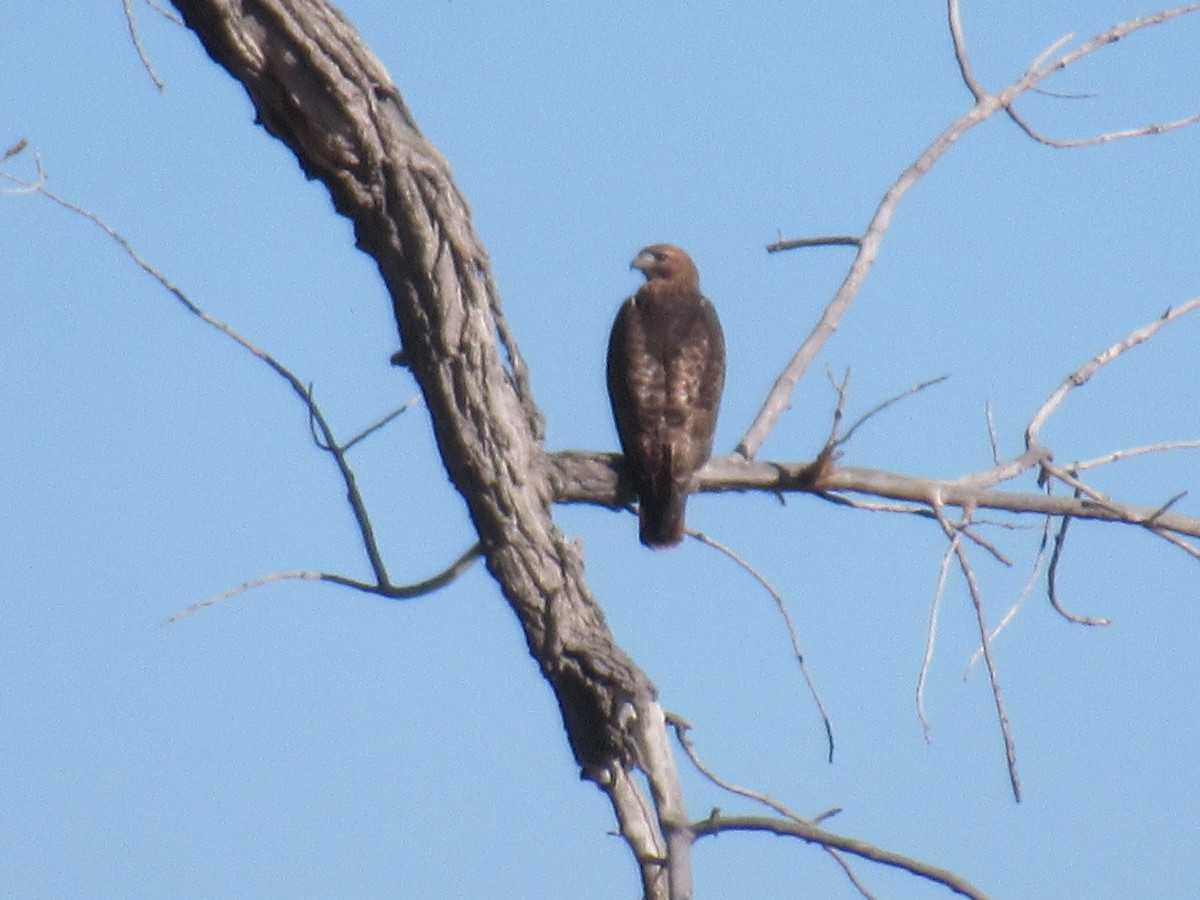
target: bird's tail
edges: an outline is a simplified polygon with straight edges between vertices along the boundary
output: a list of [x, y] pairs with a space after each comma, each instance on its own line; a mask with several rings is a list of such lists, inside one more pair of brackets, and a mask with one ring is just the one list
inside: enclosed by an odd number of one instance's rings
[[668, 444], [657, 473], [639, 499], [639, 539], [644, 545], [654, 548], [665, 548], [677, 545], [684, 536], [686, 502], [690, 485], [690, 477], [679, 479], [673, 471], [672, 455]]
[[640, 503], [639, 537], [642, 544], [653, 548], [665, 548], [677, 545], [684, 537], [686, 493], [672, 491], [665, 498], [644, 498]]

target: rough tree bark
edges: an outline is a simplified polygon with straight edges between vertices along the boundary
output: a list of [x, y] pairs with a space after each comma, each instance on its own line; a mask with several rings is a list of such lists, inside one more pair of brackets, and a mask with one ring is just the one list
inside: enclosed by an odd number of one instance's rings
[[[387, 73], [339, 11], [322, 0], [174, 0], [188, 27], [198, 35], [209, 55], [245, 87], [266, 130], [290, 147], [307, 175], [326, 184], [337, 210], [352, 221], [358, 246], [375, 260], [392, 298], [405, 361], [422, 389], [447, 473], [466, 503], [489, 569], [521, 624], [531, 653], [555, 693], [572, 750], [584, 773], [609, 794], [625, 836], [638, 858], [646, 897], [689, 897], [688, 849], [691, 839], [655, 688], [638, 666], [617, 646], [584, 579], [580, 555], [550, 519], [552, 492], [541, 442], [540, 420], [523, 376], [522, 362], [505, 328], [486, 253], [444, 159], [423, 137]], [[648, 802], [629, 773], [635, 765], [647, 772], [655, 802]]]

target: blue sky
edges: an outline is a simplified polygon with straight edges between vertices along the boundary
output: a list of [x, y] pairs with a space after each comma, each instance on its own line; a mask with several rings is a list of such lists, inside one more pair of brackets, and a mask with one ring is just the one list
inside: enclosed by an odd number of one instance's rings
[[[15, 897], [636, 897], [635, 873], [602, 794], [578, 779], [551, 699], [495, 586], [479, 565], [441, 593], [399, 605], [312, 583], [269, 586], [162, 629], [165, 616], [251, 577], [292, 568], [368, 574], [334, 470], [309, 441], [304, 410], [262, 365], [190, 317], [96, 228], [39, 197], [3, 196], [0, 211], [0, 416], [5, 424], [0, 496], [0, 884]], [[1115, 620], [1108, 630], [1068, 626], [1036, 591], [996, 646], [1026, 798], [1012, 803], [985, 672], [962, 678], [976, 628], [961, 579], [951, 576], [927, 696], [933, 742], [925, 744], [912, 701], [943, 538], [925, 521], [758, 496], [693, 498], [688, 519], [749, 557], [784, 593], [838, 738], [833, 765], [770, 599], [725, 559], [693, 543], [666, 554], [641, 549], [632, 517], [580, 506], [556, 511], [562, 529], [583, 541], [589, 580], [618, 639], [658, 684], [664, 705], [693, 721], [697, 748], [718, 773], [810, 813], [841, 806], [830, 827], [951, 868], [997, 898], [1183, 896], [1195, 888], [1200, 720], [1196, 561], [1132, 528], [1074, 525], [1059, 580], [1068, 606]], [[727, 333], [730, 369], [716, 444], [732, 449], [777, 373], [845, 272], [846, 249], [766, 255], [774, 236], [859, 232], [889, 183], [970, 100], [952, 58], [942, 4], [506, 3], [434, 0], [394, 5], [343, 3], [450, 164], [471, 204], [548, 424], [549, 448], [616, 448], [602, 377], [606, 333], [619, 301], [638, 283], [627, 262], [644, 243], [669, 239], [692, 252]], [[762, 451], [765, 459], [808, 459], [821, 447], [834, 401], [822, 370], [852, 368], [851, 416], [929, 376], [952, 378], [877, 418], [847, 446], [844, 462], [949, 478], [989, 463], [983, 403], [991, 402], [1003, 452], [1017, 453], [1025, 421], [1067, 373], [1104, 346], [1199, 291], [1197, 129], [1069, 152], [1037, 146], [999, 116], [965, 136], [903, 202], [866, 286]], [[346, 437], [414, 395], [412, 379], [386, 363], [397, 341], [382, 284], [323, 193], [259, 127], [242, 90], [206, 59], [193, 35], [139, 6], [143, 42], [168, 89], [155, 91], [129, 43], [119, 4], [43, 3], [8, 9], [0, 39], [0, 146], [28, 137], [57, 192], [103, 216], [198, 302], [312, 381], [334, 425]], [[1061, 462], [1140, 444], [1199, 437], [1196, 317], [1179, 321], [1075, 391], [1043, 432]], [[1093, 98], [1029, 97], [1021, 107], [1042, 130], [1065, 138], [1181, 117], [1200, 108], [1194, 69], [1200, 15], [1122, 40], [1046, 85]], [[395, 580], [426, 578], [471, 544], [470, 526], [434, 452], [427, 419], [417, 407], [352, 455]], [[964, 4], [963, 17], [978, 77], [998, 88], [1065, 31], [1086, 35], [1150, 9], [1122, 0]], [[696, 845], [697, 897], [856, 896], [821, 852], [773, 837], [728, 835]], [[1095, 486], [1151, 506], [1195, 484], [1197, 450], [1125, 461], [1095, 473]], [[1026, 581], [1039, 533], [990, 531], [1016, 566], [975, 559], [993, 622]], [[881, 898], [947, 897], [946, 890], [860, 862], [856, 872]], [[691, 814], [757, 811], [681, 766]], [[31, 149], [4, 170], [32, 174]]]

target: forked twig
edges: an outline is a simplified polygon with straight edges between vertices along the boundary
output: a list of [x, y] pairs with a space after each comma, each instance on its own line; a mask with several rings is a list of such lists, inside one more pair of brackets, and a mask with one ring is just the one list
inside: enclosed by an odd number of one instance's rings
[[[993, 643], [1015, 617], [1025, 600], [1031, 592], [1037, 581], [1045, 554], [1051, 522], [1051, 517], [1046, 517], [1043, 526], [1043, 536], [1027, 580], [1013, 603], [991, 633], [990, 639]], [[982, 656], [982, 645], [970, 658], [964, 670], [963, 677], [967, 678]]]
[[[781, 818], [753, 816], [727, 816], [714, 808], [708, 818], [692, 824], [692, 830], [696, 838], [737, 830], [763, 831], [795, 837], [817, 844], [830, 851], [841, 851], [882, 864], [898, 868], [940, 884], [964, 896], [980, 900], [987, 900], [986, 895], [954, 873], [858, 839], [850, 838], [822, 828], [813, 820], [803, 818], [769, 795], [733, 784], [721, 778], [702, 762], [686, 732], [691, 726], [679, 716], [667, 714], [667, 721], [675, 730], [681, 745], [690, 760], [702, 774], [720, 788], [763, 804], [778, 813]], [[856, 884], [860, 892], [866, 889]]]
[[[94, 224], [116, 242], [136, 265], [153, 278], [189, 312], [233, 341], [266, 365], [285, 382], [304, 403], [312, 426], [315, 444], [333, 457], [346, 489], [347, 498], [375, 579], [374, 584], [335, 574], [304, 571], [283, 572], [254, 579], [225, 592], [192, 605], [165, 621], [174, 621], [198, 609], [216, 604], [227, 598], [275, 581], [297, 579], [327, 581], [393, 599], [407, 598], [438, 589], [457, 577], [481, 551], [476, 544], [445, 570], [423, 581], [408, 585], [395, 585], [390, 582], [365, 503], [345, 454], [349, 445], [340, 445], [329, 422], [313, 398], [312, 390], [284, 365], [228, 325], [207, 313], [178, 286], [142, 256], [128, 239], [96, 214], [50, 191], [45, 185], [45, 174], [38, 162], [39, 180], [31, 182], [4, 173], [5, 179], [17, 183]], [[354, 439], [353, 443], [380, 427], [381, 423], [376, 423]], [[412, 401], [382, 421], [387, 422], [412, 405]]]
[[[789, 809], [770, 795], [734, 784], [723, 779], [705, 765], [698, 755], [688, 733], [692, 726], [683, 718], [669, 712], [665, 715], [667, 723], [672, 726], [680, 743], [691, 762], [703, 775], [720, 788], [727, 791], [763, 804], [795, 823], [806, 826], [817, 827], [817, 823], [825, 820], [832, 814], [828, 812], [810, 820], [800, 816]], [[834, 848], [823, 848], [834, 858], [853, 885], [863, 897], [869, 898], [873, 896], [857, 877], [842, 854]], [[709, 821], [719, 813], [715, 808], [710, 814]]]
[[791, 810], [782, 803], [769, 795], [752, 789], [739, 786], [722, 778], [702, 762], [689, 735], [692, 725], [684, 718], [668, 711], [665, 715], [667, 723], [672, 726], [682, 747], [692, 763], [701, 773], [713, 783], [724, 790], [755, 801], [796, 822], [808, 823], [812, 821]]
[[[953, 549], [966, 582], [975, 612], [983, 654], [988, 673], [995, 706], [1005, 748], [1006, 761], [1011, 785], [1015, 800], [1021, 802], [1021, 786], [1016, 764], [1015, 745], [1012, 737], [997, 669], [991, 651], [991, 642], [981, 595], [972, 567], [963, 545], [959, 541]], [[944, 515], [940, 501], [935, 497], [933, 504], [946, 537], [953, 541], [957, 528]]]
[[[906, 503], [865, 500], [855, 497], [830, 491], [822, 491], [817, 495], [830, 503], [868, 511], [897, 513], [935, 520], [937, 516], [929, 507], [926, 501]], [[961, 534], [993, 556], [997, 561], [1006, 566], [1010, 566], [1014, 563], [1005, 553], [969, 526], [963, 526], [959, 529]], [[982, 520], [973, 520], [975, 525], [984, 525], [1013, 530], [1025, 527], [1014, 523], [997, 520]]]
[[[972, 71], [960, 21], [958, 0], [948, 0], [947, 7], [954, 52], [964, 81], [976, 101], [974, 106], [945, 128], [898, 177], [884, 193], [862, 236], [836, 241], [858, 247], [844, 279], [814, 325], [776, 379], [755, 418], [735, 448], [737, 453], [748, 459], [754, 458], [780, 415], [790, 407], [790, 398], [795, 385], [839, 324], [873, 266], [895, 209], [920, 178], [969, 130], [1001, 110], [1012, 115], [1012, 103], [1026, 91], [1036, 88], [1046, 78], [1106, 45], [1143, 28], [1200, 9], [1200, 3], [1194, 3], [1120, 23], [1054, 59], [1050, 59], [1073, 37], [1067, 34], [1050, 45], [1027, 68], [1022, 77], [999, 91], [987, 92]], [[780, 239], [770, 246], [775, 250], [829, 243], [826, 239]], [[1197, 120], [1193, 118], [1140, 129], [1138, 133], [1156, 133]]]
[[734, 830], [766, 831], [781, 835], [793, 836], [818, 845], [833, 854], [859, 891], [865, 896], [871, 896], [866, 888], [855, 878], [836, 851], [841, 851], [882, 864], [895, 867], [943, 885], [961, 895], [979, 900], [987, 900], [986, 895], [953, 872], [879, 847], [870, 843], [828, 831], [817, 824], [832, 815], [829, 811], [813, 819], [803, 818], [769, 795], [728, 782], [703, 763], [687, 733], [691, 726], [681, 717], [668, 713], [667, 721], [674, 729], [682, 747], [692, 764], [715, 785], [727, 791], [763, 804], [778, 813], [782, 818], [752, 816], [727, 816], [714, 808], [706, 819], [691, 824], [695, 839]]
[[943, 375], [920, 382], [901, 392], [880, 402], [865, 413], [848, 428], [845, 433], [831, 445], [836, 448], [847, 442], [859, 428], [876, 415], [882, 412], [899, 401], [947, 380], [950, 375]]
[[827, 454], [837, 446], [837, 433], [845, 415], [845, 406], [847, 402], [851, 375], [851, 371], [848, 366], [844, 375], [840, 381], [836, 380], [831, 372], [827, 367], [826, 372], [827, 378], [834, 390], [837, 397], [834, 411], [831, 417], [830, 430], [823, 448]]

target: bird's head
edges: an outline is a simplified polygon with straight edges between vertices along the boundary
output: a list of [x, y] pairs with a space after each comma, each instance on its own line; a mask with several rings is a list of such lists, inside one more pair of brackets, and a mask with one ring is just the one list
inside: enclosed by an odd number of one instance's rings
[[663, 280], [687, 284], [698, 287], [698, 273], [695, 265], [687, 253], [677, 246], [664, 243], [656, 243], [643, 248], [631, 262], [630, 267], [642, 271], [648, 281]]

